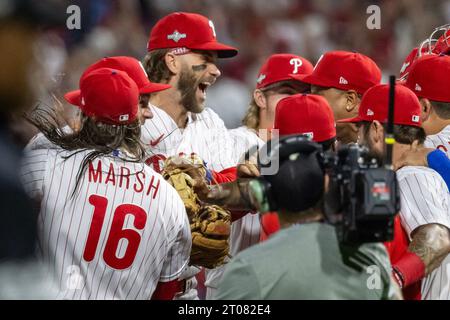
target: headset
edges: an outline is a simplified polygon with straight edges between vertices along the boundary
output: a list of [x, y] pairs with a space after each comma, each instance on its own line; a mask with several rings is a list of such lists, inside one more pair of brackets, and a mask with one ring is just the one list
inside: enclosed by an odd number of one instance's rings
[[[269, 140], [261, 149], [258, 154], [258, 165], [260, 173], [265, 168], [271, 167], [274, 162], [279, 162], [279, 169], [288, 161], [294, 161], [300, 156], [315, 153], [320, 166], [324, 170], [322, 161], [323, 157], [323, 150], [321, 145], [312, 141], [307, 137], [303, 135], [290, 135], [276, 140]], [[276, 211], [280, 208], [279, 203], [275, 199], [273, 192], [272, 181], [279, 171], [278, 169], [274, 175], [262, 175], [249, 181], [249, 194], [251, 202], [256, 205], [257, 209], [261, 213]]]

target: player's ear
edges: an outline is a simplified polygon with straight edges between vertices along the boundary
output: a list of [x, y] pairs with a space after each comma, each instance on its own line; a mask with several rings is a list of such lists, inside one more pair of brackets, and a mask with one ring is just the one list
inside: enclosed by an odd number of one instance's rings
[[371, 127], [369, 139], [371, 139], [373, 144], [379, 143], [380, 141], [384, 143], [384, 129], [383, 125], [377, 120], [375, 120], [371, 123]]
[[432, 110], [432, 106], [429, 100], [425, 98], [421, 98], [420, 100], [421, 108], [421, 116], [422, 122], [427, 121], [430, 115]]
[[360, 100], [358, 93], [354, 90], [350, 90], [346, 91], [346, 111], [353, 114], [357, 114], [358, 110], [357, 106], [358, 107]]
[[164, 57], [165, 62], [168, 69], [169, 69], [171, 73], [175, 74], [175, 75], [179, 73], [181, 69], [181, 62], [176, 55], [170, 52], [167, 52]]
[[264, 109], [267, 107], [267, 101], [266, 97], [262, 91], [258, 89], [255, 89], [253, 93], [253, 97], [256, 104], [259, 108]]

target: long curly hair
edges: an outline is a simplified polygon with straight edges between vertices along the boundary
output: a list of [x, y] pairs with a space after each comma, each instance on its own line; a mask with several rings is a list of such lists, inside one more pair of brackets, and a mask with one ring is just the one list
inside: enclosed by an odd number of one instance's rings
[[128, 162], [143, 163], [146, 153], [145, 149], [140, 139], [141, 131], [141, 126], [139, 118], [127, 125], [112, 125], [94, 121], [96, 120], [81, 113], [80, 117], [79, 130], [66, 130], [61, 124], [62, 117], [57, 109], [43, 104], [38, 104], [32, 111], [24, 115], [25, 119], [38, 128], [45, 136], [49, 141], [65, 150], [73, 152], [65, 158], [65, 160], [81, 152], [91, 150], [84, 158], [77, 174], [75, 187], [72, 196], [74, 195], [83, 176], [90, 162], [102, 156], [109, 156], [117, 150], [121, 149], [127, 151], [127, 157], [121, 159]]

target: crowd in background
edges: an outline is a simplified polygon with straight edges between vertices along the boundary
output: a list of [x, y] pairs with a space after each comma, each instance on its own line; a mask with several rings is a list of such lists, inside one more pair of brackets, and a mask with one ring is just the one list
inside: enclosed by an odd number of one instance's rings
[[[384, 80], [390, 74], [397, 74], [405, 57], [411, 49], [430, 34], [430, 30], [450, 20], [450, 0], [399, 0], [395, 1], [369, 0], [360, 1], [352, 0], [220, 0], [80, 0], [72, 2], [81, 8], [81, 30], [63, 28], [46, 33], [39, 42], [34, 53], [42, 64], [33, 75], [38, 96], [44, 103], [51, 103], [49, 91], [61, 98], [63, 92], [77, 87], [79, 77], [86, 66], [103, 56], [126, 55], [142, 59], [146, 52], [145, 46], [150, 30], [158, 19], [170, 12], [177, 11], [196, 12], [212, 18], [218, 38], [238, 48], [240, 53], [235, 58], [221, 60], [219, 67], [222, 71], [222, 77], [208, 92], [208, 105], [222, 117], [229, 128], [237, 127], [245, 112], [249, 99], [249, 92], [255, 85], [257, 69], [270, 54], [284, 52], [298, 54], [315, 63], [322, 53], [329, 50], [347, 50], [360, 52], [373, 58], [382, 70]], [[381, 29], [372, 30], [367, 29], [366, 22], [370, 15], [366, 11], [369, 5], [378, 5], [381, 10]], [[31, 127], [20, 127], [26, 137], [32, 136]]]

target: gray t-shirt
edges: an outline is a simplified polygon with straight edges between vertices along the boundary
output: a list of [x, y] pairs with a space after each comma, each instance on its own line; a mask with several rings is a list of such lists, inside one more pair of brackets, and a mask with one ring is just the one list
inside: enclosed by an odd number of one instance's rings
[[342, 245], [338, 241], [334, 226], [323, 223], [308, 223], [310, 224], [295, 225], [280, 231], [265, 242], [250, 248], [240, 253], [227, 265], [216, 299], [267, 299], [271, 300], [284, 299], [393, 299], [398, 292], [398, 288], [391, 278], [391, 268], [387, 253], [382, 244], [363, 244], [359, 246]]

